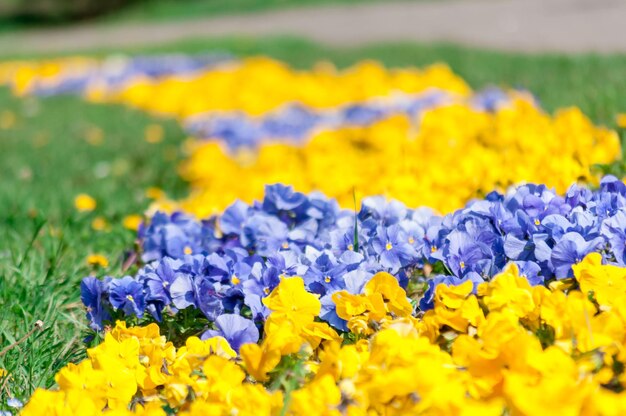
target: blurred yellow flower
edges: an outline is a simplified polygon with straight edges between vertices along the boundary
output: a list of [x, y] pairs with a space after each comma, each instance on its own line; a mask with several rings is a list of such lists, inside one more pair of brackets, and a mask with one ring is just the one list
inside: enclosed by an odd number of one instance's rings
[[104, 133], [102, 129], [93, 125], [92, 127], [88, 128], [85, 134], [85, 139], [89, 144], [94, 146], [98, 146], [102, 144], [104, 140]]
[[161, 189], [157, 187], [148, 187], [145, 192], [145, 196], [150, 199], [157, 200], [164, 198], [166, 196], [165, 192]]
[[97, 204], [95, 199], [89, 195], [84, 193], [81, 193], [75, 197], [74, 201], [74, 205], [76, 209], [80, 212], [91, 212], [96, 208]]
[[164, 137], [164, 130], [162, 126], [158, 124], [151, 124], [145, 127], [144, 136], [146, 142], [153, 144], [158, 143], [162, 141]]
[[143, 220], [143, 216], [136, 214], [132, 214], [124, 217], [123, 222], [123, 226], [128, 229], [131, 230], [135, 231], [139, 229], [139, 227]]
[[100, 267], [104, 268], [108, 267], [109, 263], [108, 259], [104, 256], [100, 254], [91, 254], [87, 256], [87, 260], [86, 260], [89, 265], [95, 267]]
[[15, 125], [16, 121], [16, 117], [15, 113], [9, 110], [6, 110], [1, 113], [0, 114], [0, 129], [5, 130], [7, 130], [11, 128]]
[[618, 126], [619, 127], [623, 129], [626, 129], [626, 113], [618, 113], [616, 117], [616, 123]]
[[102, 231], [108, 228], [108, 224], [105, 218], [100, 216], [94, 218], [91, 224], [92, 229], [96, 231]]

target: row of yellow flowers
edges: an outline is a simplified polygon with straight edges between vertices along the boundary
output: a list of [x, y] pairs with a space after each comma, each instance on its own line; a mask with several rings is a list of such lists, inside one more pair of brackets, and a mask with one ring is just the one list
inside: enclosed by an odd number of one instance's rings
[[317, 296], [307, 292], [300, 278], [285, 278], [264, 302], [273, 311], [265, 324], [263, 340], [258, 344], [243, 344], [239, 356], [223, 338], [216, 337], [203, 341], [193, 337], [178, 349], [159, 334], [158, 326], [127, 328], [122, 322], [109, 332], [101, 345], [88, 351], [89, 358], [77, 365], [71, 364], [57, 374], [58, 391], [38, 390], [24, 410], [23, 415], [99, 414], [103, 409], [112, 414], [166, 415], [166, 409], [185, 415], [268, 414], [313, 415], [417, 414], [502, 415], [618, 415], [626, 413], [625, 377], [626, 351], [626, 269], [602, 264], [600, 255], [593, 253], [574, 267], [575, 279], [555, 283], [549, 288], [529, 285], [513, 264], [490, 282], [479, 285], [475, 295], [470, 281], [458, 286], [438, 285], [435, 294], [435, 308], [419, 317], [395, 278], [382, 272], [374, 277], [359, 296], [340, 291], [333, 296], [339, 316], [347, 320], [351, 333], [341, 334], [316, 319], [321, 307]]
[[[421, 93], [434, 88], [465, 96], [472, 92], [464, 80], [456, 75], [446, 65], [434, 65], [422, 70], [414, 68], [398, 69], [388, 69], [374, 61], [364, 61], [348, 69], [339, 71], [331, 63], [322, 63], [309, 71], [297, 71], [278, 61], [263, 57], [256, 57], [227, 62], [191, 73], [177, 74], [154, 78], [143, 76], [134, 77], [128, 83], [111, 87], [100, 84], [89, 85], [84, 91], [88, 100], [100, 102], [115, 102], [125, 104], [156, 113], [183, 118], [202, 113], [216, 111], [242, 111], [251, 115], [262, 115], [294, 101], [316, 109], [327, 109], [350, 103], [361, 102], [399, 92], [410, 94]], [[21, 62], [10, 62], [0, 66], [0, 81], [11, 83], [15, 92], [19, 95], [32, 94], [40, 83], [51, 84], [68, 76], [95, 69], [103, 64], [99, 61], [87, 58], [74, 57], [45, 61]]]

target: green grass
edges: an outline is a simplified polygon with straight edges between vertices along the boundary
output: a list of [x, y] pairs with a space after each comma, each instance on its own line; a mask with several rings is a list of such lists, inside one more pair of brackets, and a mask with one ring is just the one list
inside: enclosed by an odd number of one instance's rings
[[[0, 398], [5, 399], [10, 395], [27, 398], [37, 386], [51, 386], [55, 372], [69, 361], [79, 359], [84, 352], [81, 333], [85, 328], [84, 312], [80, 305], [78, 286], [80, 279], [92, 272], [84, 260], [89, 253], [102, 253], [112, 262], [107, 272], [119, 275], [124, 250], [133, 247], [134, 233], [119, 226], [124, 215], [143, 212], [147, 205], [142, 192], [149, 186], [156, 185], [179, 192], [184, 188], [176, 176], [175, 164], [170, 155], [185, 137], [175, 121], [158, 121], [165, 127], [167, 139], [160, 144], [148, 144], [142, 139], [145, 126], [155, 121], [143, 113], [118, 107], [90, 105], [76, 97], [56, 97], [42, 100], [13, 98], [4, 87], [0, 92], [0, 114], [9, 111], [17, 115], [16, 126], [7, 130], [0, 130], [0, 264], [0, 351], [27, 333], [38, 319], [44, 321], [44, 330], [36, 332], [23, 343], [0, 358], [0, 366], [11, 374], [10, 380], [0, 380]], [[97, 199], [98, 207], [93, 213], [78, 214], [73, 208], [73, 197], [80, 192], [86, 192]], [[98, 215], [106, 217], [113, 225], [110, 232], [96, 232], [91, 229], [91, 221]], [[103, 143], [99, 147], [86, 143], [87, 131], [98, 125], [103, 131]]]
[[[185, 1], [175, 0], [152, 0], [150, 1], [140, 1], [116, 12], [103, 17], [102, 19], [108, 21], [122, 21], [131, 20], [135, 21], [148, 20], [158, 20], [185, 19], [223, 15], [252, 13], [269, 10], [282, 9], [291, 9], [309, 6], [332, 4], [340, 4], [351, 5], [361, 3], [370, 3], [382, 0], [189, 0]], [[407, 1], [417, 1], [415, 0], [403, 0]]]
[[[84, 355], [82, 336], [85, 325], [84, 312], [79, 303], [79, 281], [91, 271], [85, 264], [86, 255], [96, 252], [102, 253], [112, 261], [105, 273], [119, 275], [124, 250], [133, 246], [134, 234], [118, 225], [125, 214], [143, 212], [148, 203], [142, 195], [146, 186], [157, 185], [174, 195], [184, 193], [184, 185], [176, 178], [175, 161], [165, 156], [186, 137], [174, 121], [160, 120], [167, 132], [164, 143], [148, 144], [142, 139], [145, 126], [156, 121], [148, 115], [121, 107], [88, 104], [76, 97], [58, 97], [42, 99], [16, 99], [5, 89], [0, 89], [0, 115], [8, 110], [17, 115], [15, 127], [0, 131], [0, 319], [0, 351], [28, 332], [37, 320], [44, 320], [44, 330], [33, 333], [26, 341], [0, 358], [0, 367], [12, 373], [9, 379], [0, 381], [0, 406], [11, 394], [24, 399], [37, 387], [52, 387], [54, 373], [69, 361], [75, 361]], [[231, 39], [187, 42], [128, 52], [161, 52], [170, 51], [201, 52], [218, 49], [240, 55], [265, 54], [288, 62], [300, 68], [309, 67], [318, 60], [330, 60], [343, 67], [364, 58], [378, 59], [391, 66], [423, 65], [443, 60], [478, 89], [490, 84], [518, 86], [532, 90], [548, 110], [577, 104], [597, 122], [612, 125], [615, 113], [626, 110], [626, 74], [626, 56], [530, 56], [500, 53], [442, 45], [426, 46], [406, 44], [383, 45], [354, 49], [333, 49], [296, 39], [274, 38], [261, 40]], [[72, 203], [74, 195], [86, 191], [98, 200], [98, 208], [91, 214], [76, 214]], [[96, 214], [106, 217], [112, 225], [110, 232], [94, 232], [89, 225]], [[86, 143], [86, 132], [95, 126], [102, 128], [104, 140], [100, 147]]]
[[[309, 6], [336, 4], [351, 5], [361, 3], [380, 2], [384, 0], [137, 0], [124, 7], [90, 19], [91, 22], [112, 23], [151, 21], [165, 21], [191, 19], [237, 14], [247, 14], [280, 9], [296, 9]], [[0, 33], [14, 31], [44, 25], [65, 25], [73, 23], [62, 19], [55, 19], [51, 21], [0, 17]], [[425, 1], [423, 0], [390, 0], [394, 1]]]

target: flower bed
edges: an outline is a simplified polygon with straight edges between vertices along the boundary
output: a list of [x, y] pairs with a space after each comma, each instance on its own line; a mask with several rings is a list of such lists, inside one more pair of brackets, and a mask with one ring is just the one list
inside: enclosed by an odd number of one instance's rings
[[[80, 287], [94, 344], [84, 360], [58, 372], [54, 389], [36, 391], [22, 414], [292, 414], [559, 414], [620, 415], [626, 410], [624, 375], [626, 330], [626, 184], [615, 176], [603, 176], [598, 166], [615, 162], [621, 153], [617, 133], [595, 125], [575, 107], [547, 115], [529, 93], [496, 89], [474, 92], [445, 66], [391, 70], [369, 61], [340, 72], [327, 64], [302, 72], [265, 58], [240, 59], [212, 56], [198, 57], [159, 57], [101, 61], [73, 58], [42, 63], [11, 63], [0, 67], [0, 81], [11, 83], [19, 94], [79, 93], [89, 101], [122, 103], [178, 119], [195, 138], [180, 172], [192, 185], [189, 198], [172, 202], [160, 194], [138, 232], [138, 250], [126, 263], [128, 276], [84, 277]], [[75, 201], [78, 209], [93, 209], [95, 202], [84, 194]], [[164, 131], [156, 126], [145, 139], [159, 142]], [[88, 262], [104, 266], [106, 258], [95, 255]], [[132, 229], [140, 219], [127, 218]]]

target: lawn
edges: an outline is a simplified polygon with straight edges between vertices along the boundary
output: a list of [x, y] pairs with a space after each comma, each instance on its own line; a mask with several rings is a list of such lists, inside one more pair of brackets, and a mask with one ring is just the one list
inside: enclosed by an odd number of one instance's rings
[[[183, 19], [232, 14], [242, 14], [277, 9], [290, 9], [302, 7], [333, 4], [353, 5], [360, 3], [370, 3], [381, 0], [188, 0], [183, 2], [174, 0], [150, 0], [136, 3], [102, 18], [104, 20], [113, 22], [131, 20], [135, 21], [146, 20], [160, 20]], [[420, 1], [418, 0], [403, 0], [407, 1]]]
[[[79, 280], [93, 270], [84, 261], [90, 253], [101, 253], [110, 260], [109, 267], [96, 273], [120, 275], [124, 251], [133, 247], [134, 233], [120, 226], [126, 214], [141, 213], [149, 204], [143, 193], [148, 186], [159, 186], [175, 196], [184, 193], [184, 185], [176, 176], [176, 164], [180, 157], [178, 145], [186, 138], [174, 120], [155, 120], [144, 113], [116, 106], [91, 105], [76, 97], [58, 97], [42, 99], [16, 99], [5, 89], [0, 89], [0, 273], [0, 367], [9, 371], [11, 377], [0, 381], [0, 410], [9, 394], [26, 399], [36, 387], [53, 385], [53, 374], [68, 362], [77, 360], [83, 355], [86, 324], [78, 290]], [[475, 88], [491, 85], [507, 85], [530, 89], [550, 112], [561, 106], [576, 105], [597, 122], [613, 126], [615, 113], [626, 110], [626, 77], [626, 56], [538, 56], [498, 53], [445, 45], [426, 46], [407, 44], [380, 45], [356, 49], [333, 49], [296, 39], [273, 38], [260, 40], [236, 39], [189, 41], [146, 50], [128, 50], [133, 53], [175, 51], [192, 53], [218, 49], [242, 56], [260, 54], [269, 55], [304, 69], [319, 60], [329, 60], [343, 67], [365, 58], [377, 59], [390, 66], [423, 65], [438, 61], [446, 62]], [[93, 213], [77, 213], [73, 206], [73, 198], [83, 191], [95, 197], [99, 205]], [[151, 144], [143, 140], [144, 129], [155, 122], [163, 125], [166, 132], [164, 142]], [[29, 332], [38, 319], [44, 322], [43, 330], [37, 330], [21, 344], [5, 353], [5, 348]], [[110, 231], [93, 231], [90, 223], [97, 216], [103, 216], [110, 224]]]
[[[143, 212], [147, 203], [143, 193], [148, 186], [155, 185], [174, 190], [182, 188], [175, 171], [176, 146], [184, 137], [177, 124], [172, 121], [163, 121], [167, 139], [157, 144], [149, 144], [142, 139], [145, 126], [155, 122], [143, 113], [117, 107], [88, 105], [77, 97], [58, 97], [42, 100], [13, 98], [5, 88], [0, 93], [0, 112], [7, 121], [7, 114], [15, 114], [15, 125], [0, 132], [1, 176], [0, 201], [0, 351], [27, 333], [38, 319], [44, 321], [44, 329], [35, 333], [22, 344], [0, 357], [0, 366], [13, 375], [9, 380], [0, 381], [0, 397], [6, 400], [8, 391], [19, 397], [28, 397], [36, 386], [51, 385], [56, 371], [67, 362], [78, 358], [84, 352], [81, 332], [85, 327], [78, 289], [80, 278], [92, 272], [86, 263], [86, 256], [92, 253], [102, 253], [111, 261], [107, 272], [119, 274], [124, 249], [132, 248], [134, 233], [119, 226], [124, 215]], [[96, 198], [98, 205], [93, 213], [76, 214], [73, 205], [74, 195], [85, 192]], [[97, 216], [104, 216], [111, 225], [110, 231], [92, 231], [91, 222]]]
[[[99, 16], [88, 18], [94, 22], [113, 23], [152, 21], [165, 21], [212, 17], [233, 14], [243, 14], [282, 9], [294, 9], [312, 6], [337, 4], [342, 5], [354, 5], [360, 3], [369, 3], [378, 2], [382, 0], [184, 0], [145, 0], [132, 2], [124, 7]], [[0, 14], [0, 33], [46, 25], [67, 24], [68, 22], [60, 18], [47, 20], [39, 18], [20, 17], [16, 18], [5, 17]], [[425, 1], [423, 0], [392, 0], [396, 1]]]

